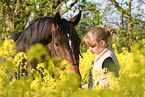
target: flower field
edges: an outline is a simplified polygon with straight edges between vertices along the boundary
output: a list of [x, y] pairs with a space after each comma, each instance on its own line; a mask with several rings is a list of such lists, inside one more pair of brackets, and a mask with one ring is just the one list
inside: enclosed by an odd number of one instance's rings
[[[89, 89], [81, 89], [79, 86], [80, 82], [79, 84], [80, 78], [79, 80], [78, 75], [74, 75], [73, 72], [65, 70], [66, 71], [61, 71], [60, 69], [64, 67], [69, 68], [71, 65], [66, 61], [62, 61], [58, 58], [56, 57], [52, 59], [48, 54], [46, 49], [43, 45], [39, 44], [34, 45], [28, 50], [27, 54], [22, 52], [16, 53], [14, 41], [10, 40], [5, 40], [3, 43], [1, 39], [0, 42], [0, 96], [3, 97], [98, 97], [96, 96], [103, 97], [145, 97], [145, 39], [144, 39], [138, 43], [134, 43], [131, 49], [131, 52], [126, 51], [126, 49], [122, 47], [122, 52], [120, 53], [119, 54], [116, 48], [116, 44], [113, 44], [112, 47], [114, 50], [118, 59], [120, 66], [119, 76], [118, 78], [108, 77], [108, 83], [109, 83], [108, 87], [102, 88], [104, 87], [98, 86], [93, 90]], [[87, 51], [88, 52], [82, 53], [83, 58], [80, 57], [80, 62], [79, 66], [81, 75], [81, 83], [82, 85], [88, 83], [89, 73], [92, 61], [93, 61], [95, 56], [91, 52]], [[28, 63], [32, 61], [33, 59], [37, 59], [39, 63], [37, 65], [36, 69], [30, 69]], [[43, 55], [47, 56], [42, 60], [41, 56]], [[23, 59], [27, 60], [29, 61], [23, 61], [25, 60]], [[23, 71], [25, 70], [26, 72]], [[26, 75], [27, 72], [27, 77]]]

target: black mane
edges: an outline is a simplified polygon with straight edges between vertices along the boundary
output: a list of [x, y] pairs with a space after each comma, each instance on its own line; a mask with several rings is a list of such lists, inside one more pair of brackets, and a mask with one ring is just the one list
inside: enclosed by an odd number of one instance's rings
[[[10, 39], [13, 39], [16, 44], [16, 48], [18, 52], [21, 51], [26, 52], [29, 48], [32, 45], [36, 43], [42, 43], [43, 45], [47, 45], [51, 42], [52, 38], [51, 31], [51, 27], [54, 22], [54, 20], [55, 18], [48, 16], [42, 16], [38, 18], [37, 18], [32, 22], [31, 23], [27, 28], [22, 31], [17, 33], [10, 37]], [[67, 33], [71, 35], [70, 37], [75, 37], [79, 38], [74, 26], [72, 22], [68, 21], [67, 20], [63, 18], [63, 19], [59, 20], [62, 22], [59, 25], [58, 29], [56, 29], [56, 33], [57, 32], [59, 33], [56, 35], [62, 34], [62, 35], [66, 33], [67, 35]]]
[[15, 34], [11, 37], [9, 38], [12, 39], [15, 41], [16, 45], [17, 47], [17, 45], [21, 45], [22, 49], [24, 45], [24, 44], [28, 45], [28, 47], [35, 43], [39, 42], [45, 44], [43, 45], [47, 45], [49, 41], [49, 36], [50, 28], [53, 22], [53, 17], [47, 16], [44, 16], [40, 17], [36, 19], [25, 29], [21, 32], [19, 32]]

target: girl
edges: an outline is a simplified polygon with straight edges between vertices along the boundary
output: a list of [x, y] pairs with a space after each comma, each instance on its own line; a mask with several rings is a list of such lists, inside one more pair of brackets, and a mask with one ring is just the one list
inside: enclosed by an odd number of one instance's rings
[[[113, 29], [108, 28], [106, 29], [102, 27], [95, 27], [93, 28], [87, 32], [88, 33], [84, 36], [83, 40], [83, 44], [86, 46], [88, 46], [90, 51], [96, 55], [93, 65], [92, 69], [90, 71], [89, 78], [90, 76], [89, 81], [89, 83], [85, 85], [82, 86], [82, 88], [89, 88], [87, 87], [93, 88], [97, 86], [95, 85], [100, 85], [104, 87], [108, 85], [107, 81], [106, 79], [108, 75], [111, 75], [115, 77], [118, 77], [119, 68], [119, 64], [117, 59], [114, 53], [109, 44], [110, 44], [111, 40], [112, 40], [112, 36], [116, 36], [117, 32]], [[105, 75], [101, 73], [101, 72], [103, 68], [107, 68], [108, 71], [110, 71], [106, 74]], [[94, 71], [96, 70], [98, 71], [100, 75], [98, 76], [96, 76], [95, 72], [93, 75], [92, 71]]]

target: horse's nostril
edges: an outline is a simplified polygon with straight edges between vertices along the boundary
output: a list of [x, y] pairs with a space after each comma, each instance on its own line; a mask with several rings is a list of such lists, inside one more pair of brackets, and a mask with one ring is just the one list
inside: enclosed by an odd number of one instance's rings
[[77, 64], [70, 64], [73, 65], [79, 65]]

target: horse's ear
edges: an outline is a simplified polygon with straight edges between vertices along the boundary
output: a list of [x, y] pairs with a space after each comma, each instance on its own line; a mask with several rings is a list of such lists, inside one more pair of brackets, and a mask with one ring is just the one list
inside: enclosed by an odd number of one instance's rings
[[58, 11], [55, 15], [54, 20], [54, 24], [55, 26], [59, 26], [61, 22], [61, 17], [59, 12]]
[[70, 20], [74, 25], [77, 25], [79, 23], [81, 16], [81, 10], [79, 13]]

